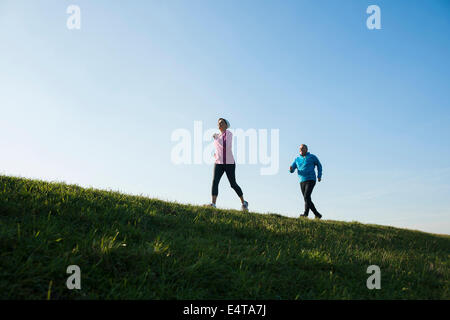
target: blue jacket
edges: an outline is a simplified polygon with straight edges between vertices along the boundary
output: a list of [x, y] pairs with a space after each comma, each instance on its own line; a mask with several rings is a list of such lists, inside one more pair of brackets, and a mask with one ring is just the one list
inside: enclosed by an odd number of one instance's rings
[[314, 155], [307, 152], [305, 156], [300, 156], [295, 159], [291, 166], [292, 170], [289, 171], [292, 173], [297, 169], [298, 177], [299, 175], [300, 182], [311, 180], [316, 180], [315, 167], [316, 165], [318, 169], [318, 178], [322, 178], [322, 166], [318, 158]]

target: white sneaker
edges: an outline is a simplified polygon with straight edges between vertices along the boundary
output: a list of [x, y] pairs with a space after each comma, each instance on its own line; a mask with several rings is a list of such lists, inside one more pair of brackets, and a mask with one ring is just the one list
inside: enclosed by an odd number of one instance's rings
[[216, 208], [216, 205], [214, 203], [210, 203], [210, 204], [203, 205], [206, 207], [211, 207]]
[[245, 201], [244, 202], [242, 205], [242, 210], [244, 211], [248, 211], [248, 203], [249, 202]]

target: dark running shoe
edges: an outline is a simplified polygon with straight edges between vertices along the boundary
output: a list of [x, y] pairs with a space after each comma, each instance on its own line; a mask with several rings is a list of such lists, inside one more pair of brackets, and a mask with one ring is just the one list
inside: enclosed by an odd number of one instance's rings
[[322, 217], [323, 216], [319, 213], [317, 213], [315, 217], [315, 219], [321, 219]]
[[245, 201], [244, 202], [242, 205], [242, 210], [246, 212], [248, 212], [248, 203], [249, 202]]
[[302, 214], [298, 217], [303, 218], [308, 218], [308, 214]]

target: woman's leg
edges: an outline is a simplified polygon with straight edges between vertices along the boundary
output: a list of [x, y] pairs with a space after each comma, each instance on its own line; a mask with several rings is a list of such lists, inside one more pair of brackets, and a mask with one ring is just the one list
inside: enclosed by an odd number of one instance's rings
[[242, 204], [244, 204], [245, 199], [244, 201], [243, 193], [241, 189], [237, 183], [236, 184], [235, 171], [236, 165], [234, 164], [226, 164], [225, 171], [228, 179], [230, 183], [230, 185], [235, 191], [241, 200]]
[[215, 164], [214, 167], [214, 171], [212, 187], [212, 203], [216, 205], [216, 201], [218, 193], [218, 186], [221, 178], [225, 170], [225, 165], [221, 164]]

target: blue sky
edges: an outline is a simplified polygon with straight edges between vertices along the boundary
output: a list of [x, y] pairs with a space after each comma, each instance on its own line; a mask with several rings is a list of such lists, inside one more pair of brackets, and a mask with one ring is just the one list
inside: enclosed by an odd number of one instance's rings
[[[448, 1], [180, 1], [44, 0], [40, 1], [0, 0], [0, 173], [70, 183], [149, 196], [182, 203], [203, 204], [210, 202], [213, 165], [176, 165], [171, 161], [172, 133], [181, 127], [193, 132], [194, 121], [202, 121], [204, 128], [214, 128], [218, 117], [226, 117], [235, 129], [280, 129], [280, 169], [277, 175], [263, 176], [259, 174], [261, 165], [241, 164], [236, 169], [237, 179], [252, 210], [262, 213], [274, 212], [293, 217], [302, 213], [303, 203], [296, 175], [287, 172], [302, 143], [306, 143], [323, 164], [323, 181], [318, 183], [313, 193], [313, 202], [326, 219], [371, 223], [450, 234], [450, 127], [450, 38], [450, 5]], [[240, 202], [224, 176], [219, 187], [218, 207], [239, 209]], [[366, 8], [373, 3], [381, 8], [381, 30], [368, 30]], [[81, 30], [68, 30], [66, 9], [73, 3], [81, 8]]]

